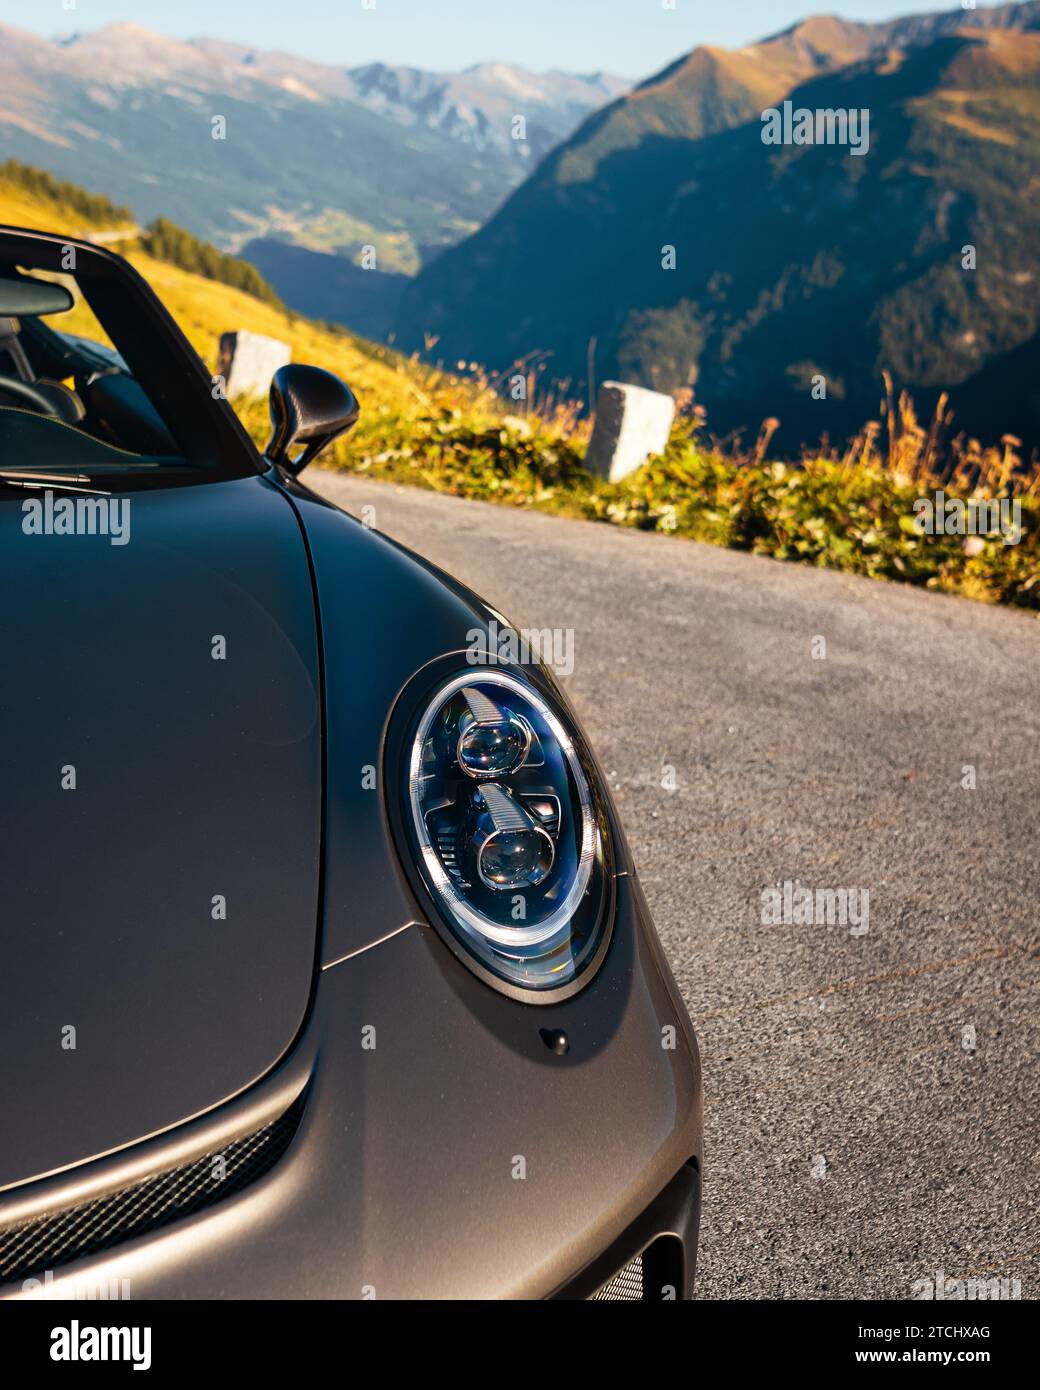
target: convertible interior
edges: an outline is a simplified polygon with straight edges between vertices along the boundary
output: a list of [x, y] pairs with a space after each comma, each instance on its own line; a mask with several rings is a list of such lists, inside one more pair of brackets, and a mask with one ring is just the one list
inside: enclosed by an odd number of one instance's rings
[[4, 469], [81, 469], [106, 472], [186, 466], [177, 444], [145, 392], [116, 350], [58, 331], [49, 321], [73, 308], [74, 297], [64, 284], [3, 267], [0, 271], [0, 466]]

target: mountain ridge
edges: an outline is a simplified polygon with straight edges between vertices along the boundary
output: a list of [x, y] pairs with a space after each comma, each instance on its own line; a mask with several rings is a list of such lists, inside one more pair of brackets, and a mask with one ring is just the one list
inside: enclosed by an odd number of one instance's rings
[[[950, 387], [961, 426], [984, 436], [995, 418], [976, 379], [1009, 353], [1022, 380], [1040, 322], [1040, 251], [1035, 234], [1040, 208], [1040, 34], [996, 23], [1013, 17], [1040, 28], [1040, 4], [933, 17], [930, 37], [918, 16], [883, 26], [885, 43], [859, 33], [871, 56], [810, 75], [792, 88], [779, 79], [807, 35], [788, 32], [768, 89], [724, 86], [755, 57], [721, 64], [713, 51], [698, 50], [585, 122], [473, 237], [443, 255], [404, 290], [396, 339], [407, 348], [435, 339], [434, 359], [477, 359], [499, 373], [534, 355], [547, 362], [542, 380], [588, 394], [587, 363], [594, 347], [596, 381], [610, 375], [667, 391], [694, 389], [716, 430], [755, 429], [766, 415], [780, 418], [785, 448], [827, 433], [836, 440], [876, 413], [883, 368], [892, 371], [926, 410]], [[810, 108], [869, 109], [870, 155], [860, 160], [836, 146], [764, 146], [762, 110], [786, 98]], [[1040, 443], [1040, 395], [1027, 390], [998, 425]], [[821, 36], [845, 48], [845, 29], [816, 26], [811, 33], [817, 63]], [[976, 270], [960, 270], [961, 250], [970, 243], [979, 250]], [[811, 396], [816, 377], [827, 383], [826, 399]], [[889, 43], [892, 33], [916, 36], [902, 45]], [[664, 264], [666, 248], [674, 246], [675, 268]], [[690, 97], [676, 110], [676, 92]]]
[[[0, 126], [6, 154], [111, 192], [144, 219], [166, 214], [229, 250], [270, 232], [326, 252], [375, 244], [391, 270], [413, 270], [426, 255], [478, 226], [525, 174], [594, 107], [628, 84], [612, 75], [535, 74], [509, 64], [477, 65], [466, 72], [442, 74], [372, 65], [354, 69], [213, 38], [179, 40], [129, 20], [54, 40], [0, 23]], [[526, 140], [513, 139], [511, 91], [525, 91]], [[210, 120], [223, 115], [233, 160], [216, 159]], [[328, 218], [347, 233], [340, 246], [309, 230]]]

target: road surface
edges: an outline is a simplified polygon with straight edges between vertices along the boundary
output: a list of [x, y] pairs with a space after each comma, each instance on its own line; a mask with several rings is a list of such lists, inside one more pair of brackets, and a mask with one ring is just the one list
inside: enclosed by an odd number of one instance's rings
[[[936, 1276], [1019, 1279], [1023, 1299], [1040, 1297], [1040, 1076], [1038, 811], [1040, 807], [1040, 623], [1026, 614], [654, 535], [512, 510], [310, 469], [307, 482], [351, 512], [373, 505], [376, 526], [460, 577], [519, 626], [574, 629], [574, 672], [565, 682], [613, 786], [658, 928], [699, 1034], [705, 1075], [706, 1183], [698, 1282], [699, 1297], [910, 1298]], [[869, 892], [868, 926], [777, 921], [771, 887], [797, 886]]]

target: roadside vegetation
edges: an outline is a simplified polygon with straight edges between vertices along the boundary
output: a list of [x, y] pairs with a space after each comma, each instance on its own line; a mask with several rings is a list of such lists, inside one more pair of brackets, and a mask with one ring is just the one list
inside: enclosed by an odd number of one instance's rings
[[[768, 445], [776, 421], [766, 421], [753, 448], [713, 442], [701, 411], [686, 409], [675, 424], [667, 450], [615, 485], [590, 475], [583, 466], [588, 432], [564, 406], [520, 416], [502, 412], [486, 394], [467, 397], [471, 382], [439, 383], [428, 392], [430, 406], [401, 413], [376, 405], [353, 436], [335, 446], [332, 465], [375, 478], [478, 499], [666, 533], [746, 551], [1040, 611], [1040, 468], [1024, 466], [1018, 441], [1009, 436], [992, 448], [962, 437], [943, 440], [950, 421], [942, 403], [930, 429], [921, 428], [906, 394], [896, 399], [890, 385], [881, 412], [844, 451], [815, 450], [794, 461], [770, 459]], [[921, 535], [914, 524], [914, 502], [942, 490], [948, 498], [1008, 500], [1019, 507], [1022, 534], [1017, 544], [1007, 544], [996, 529], [985, 536]], [[257, 440], [265, 435], [266, 423], [254, 404], [245, 414]]]
[[[121, 247], [163, 300], [206, 363], [214, 367], [221, 332], [244, 328], [289, 342], [294, 360], [319, 364], [349, 380], [363, 405], [356, 431], [331, 450], [327, 465], [370, 477], [505, 504], [647, 530], [1040, 611], [1040, 466], [1010, 434], [993, 444], [960, 436], [945, 399], [927, 426], [917, 421], [911, 400], [887, 385], [878, 415], [843, 451], [825, 447], [785, 461], [769, 457], [776, 421], [766, 421], [753, 445], [712, 439], [703, 410], [684, 398], [667, 449], [619, 484], [608, 484], [584, 470], [589, 424], [569, 401], [538, 398], [535, 375], [529, 379], [527, 409], [503, 403], [496, 382], [461, 362], [456, 373], [440, 372], [332, 326], [287, 311], [274, 294], [258, 294], [209, 274], [154, 224], [144, 238]], [[1018, 544], [1006, 545], [1000, 536], [918, 535], [913, 523], [913, 503], [941, 489], [950, 497], [1014, 500], [1020, 507], [1022, 534]], [[89, 218], [83, 192], [44, 175], [37, 179], [0, 164], [0, 222], [77, 229]], [[265, 400], [234, 403], [254, 439], [262, 448], [270, 431]], [[82, 302], [61, 323], [69, 331], [104, 337]], [[130, 213], [101, 199], [104, 226], [132, 223]]]

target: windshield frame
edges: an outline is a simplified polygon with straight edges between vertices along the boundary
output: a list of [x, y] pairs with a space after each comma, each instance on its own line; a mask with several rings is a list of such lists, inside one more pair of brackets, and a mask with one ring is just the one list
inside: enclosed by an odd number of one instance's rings
[[[70, 276], [176, 442], [185, 463], [209, 480], [251, 476], [267, 472], [267, 466], [229, 403], [215, 390], [215, 380], [156, 294], [130, 263], [110, 250], [76, 238], [0, 224], [0, 266], [45, 271]], [[61, 315], [55, 315], [51, 326], [58, 332]]]

